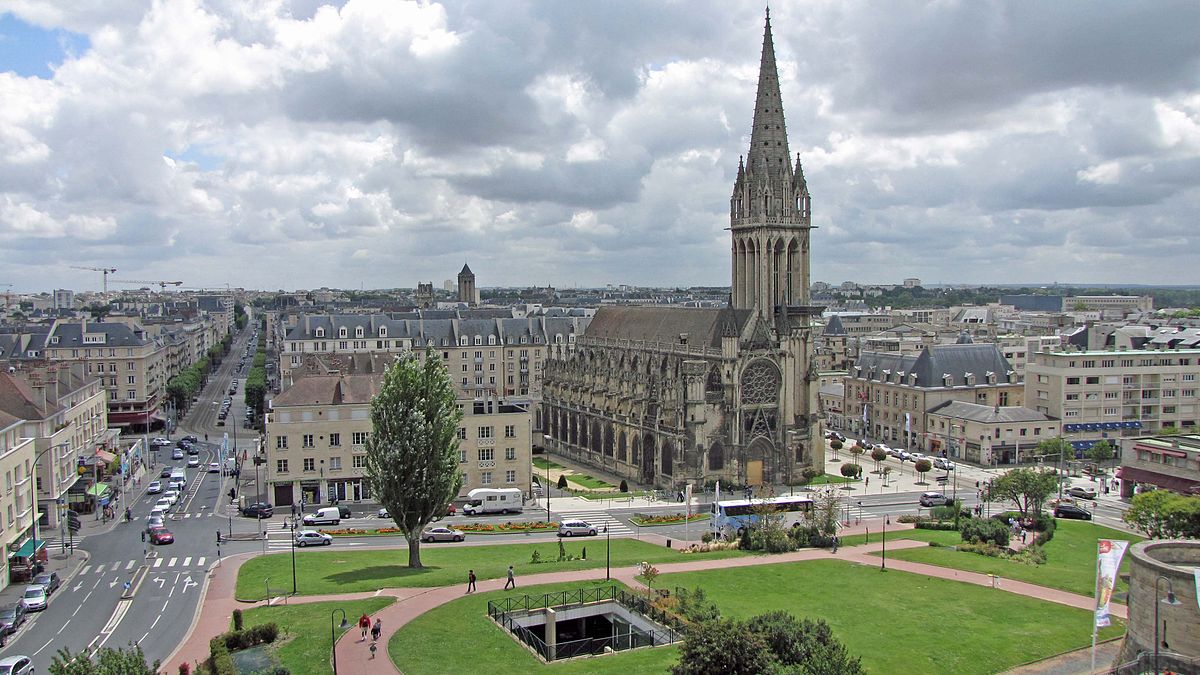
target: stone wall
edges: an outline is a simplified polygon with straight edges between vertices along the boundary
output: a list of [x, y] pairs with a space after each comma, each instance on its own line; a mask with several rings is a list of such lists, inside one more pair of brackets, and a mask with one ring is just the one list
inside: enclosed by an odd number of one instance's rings
[[[1136, 660], [1140, 652], [1154, 653], [1156, 606], [1158, 611], [1161, 668], [1175, 668], [1182, 672], [1189, 672], [1189, 664], [1200, 658], [1200, 612], [1192, 568], [1200, 567], [1200, 540], [1153, 540], [1134, 545], [1127, 553], [1130, 563], [1129, 594], [1128, 602], [1129, 618], [1126, 635], [1118, 663]], [[1179, 604], [1175, 605], [1162, 604], [1168, 593], [1168, 586]], [[1184, 658], [1171, 658], [1176, 654]]]

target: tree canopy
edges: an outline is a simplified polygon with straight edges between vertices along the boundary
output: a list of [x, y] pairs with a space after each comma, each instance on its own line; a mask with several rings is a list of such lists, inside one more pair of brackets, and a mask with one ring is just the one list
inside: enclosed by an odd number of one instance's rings
[[1131, 505], [1123, 517], [1126, 522], [1151, 538], [1200, 538], [1200, 497], [1180, 495], [1166, 490], [1155, 490], [1134, 495]]
[[410, 567], [420, 568], [420, 536], [427, 525], [445, 514], [447, 506], [457, 495], [464, 481], [459, 468], [458, 445], [458, 426], [463, 414], [457, 405], [453, 388], [446, 369], [432, 351], [427, 351], [423, 360], [409, 353], [402, 353], [385, 374], [381, 389], [372, 402], [371, 415], [373, 430], [366, 443], [366, 472], [374, 493], [408, 541]]
[[1057, 471], [1051, 470], [1038, 470], [1031, 468], [1019, 468], [1008, 471], [991, 482], [990, 498], [994, 500], [1011, 501], [1022, 516], [1033, 515], [1040, 513], [1045, 502], [1057, 490], [1059, 483]]
[[690, 624], [681, 647], [679, 661], [672, 669], [673, 675], [723, 675], [727, 673], [776, 673], [792, 675], [861, 675], [864, 671], [859, 658], [850, 655], [843, 644], [834, 636], [831, 628], [822, 620], [798, 619], [785, 611], [775, 611], [753, 617], [745, 622], [719, 619]]
[[85, 653], [72, 654], [67, 648], [60, 649], [54, 657], [48, 669], [51, 675], [157, 675], [161, 664], [158, 660], [151, 664], [147, 664], [145, 656], [139, 645], [131, 644], [128, 648], [116, 649], [107, 647], [101, 648], [90, 660]]

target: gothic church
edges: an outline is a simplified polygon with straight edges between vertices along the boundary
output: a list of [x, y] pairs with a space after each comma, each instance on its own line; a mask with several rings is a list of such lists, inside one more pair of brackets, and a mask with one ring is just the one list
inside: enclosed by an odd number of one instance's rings
[[675, 490], [688, 483], [699, 486], [721, 480], [724, 484], [753, 485], [796, 483], [806, 467], [823, 471], [825, 447], [818, 413], [813, 324], [823, 309], [810, 304], [810, 197], [799, 159], [791, 162], [768, 12], [765, 28], [749, 152], [739, 164], [730, 202], [732, 245], [732, 289], [729, 307], [718, 309], [650, 307], [602, 307], [573, 349], [545, 363], [543, 402], [547, 449], [637, 482]]

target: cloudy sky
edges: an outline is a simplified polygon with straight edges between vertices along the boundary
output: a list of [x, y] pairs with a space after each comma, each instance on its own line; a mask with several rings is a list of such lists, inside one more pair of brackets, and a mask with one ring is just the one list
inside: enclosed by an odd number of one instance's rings
[[[748, 144], [763, 25], [761, 4], [718, 0], [567, 2], [354, 0], [329, 6], [318, 0], [71, 0], [0, 0], [0, 282], [21, 291], [100, 288], [100, 275], [70, 266], [116, 267], [114, 278], [184, 281], [185, 286], [243, 286], [256, 288], [393, 287], [451, 278], [468, 261], [482, 285], [723, 285], [729, 283], [728, 201], [738, 160]], [[929, 283], [1091, 282], [1200, 283], [1200, 2], [857, 2], [775, 1], [772, 17], [791, 147], [801, 154], [814, 201], [813, 280], [888, 283], [913, 275]]]

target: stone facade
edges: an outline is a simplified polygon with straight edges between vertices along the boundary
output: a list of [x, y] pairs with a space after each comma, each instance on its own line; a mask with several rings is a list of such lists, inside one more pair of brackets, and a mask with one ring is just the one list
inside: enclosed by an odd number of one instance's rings
[[811, 199], [800, 163], [790, 161], [769, 17], [765, 27], [750, 152], [739, 165], [730, 205], [732, 241], [732, 305], [723, 309], [639, 307], [602, 307], [572, 353], [547, 361], [543, 395], [548, 449], [641, 483], [673, 488], [716, 481], [752, 485], [796, 482], [804, 468], [824, 468], [824, 446], [817, 409], [817, 369], [814, 357], [815, 320], [822, 308], [810, 305], [809, 275]]
[[[1129, 564], [1128, 620], [1125, 637], [1117, 663], [1122, 664], [1139, 659], [1146, 665], [1155, 650], [1155, 617], [1159, 619], [1159, 665], [1162, 672], [1195, 673], [1200, 666], [1200, 614], [1197, 610], [1195, 581], [1191, 569], [1200, 566], [1200, 542], [1189, 540], [1150, 540], [1133, 545], [1126, 553]], [[1170, 593], [1174, 594], [1175, 604], [1169, 604]]]

